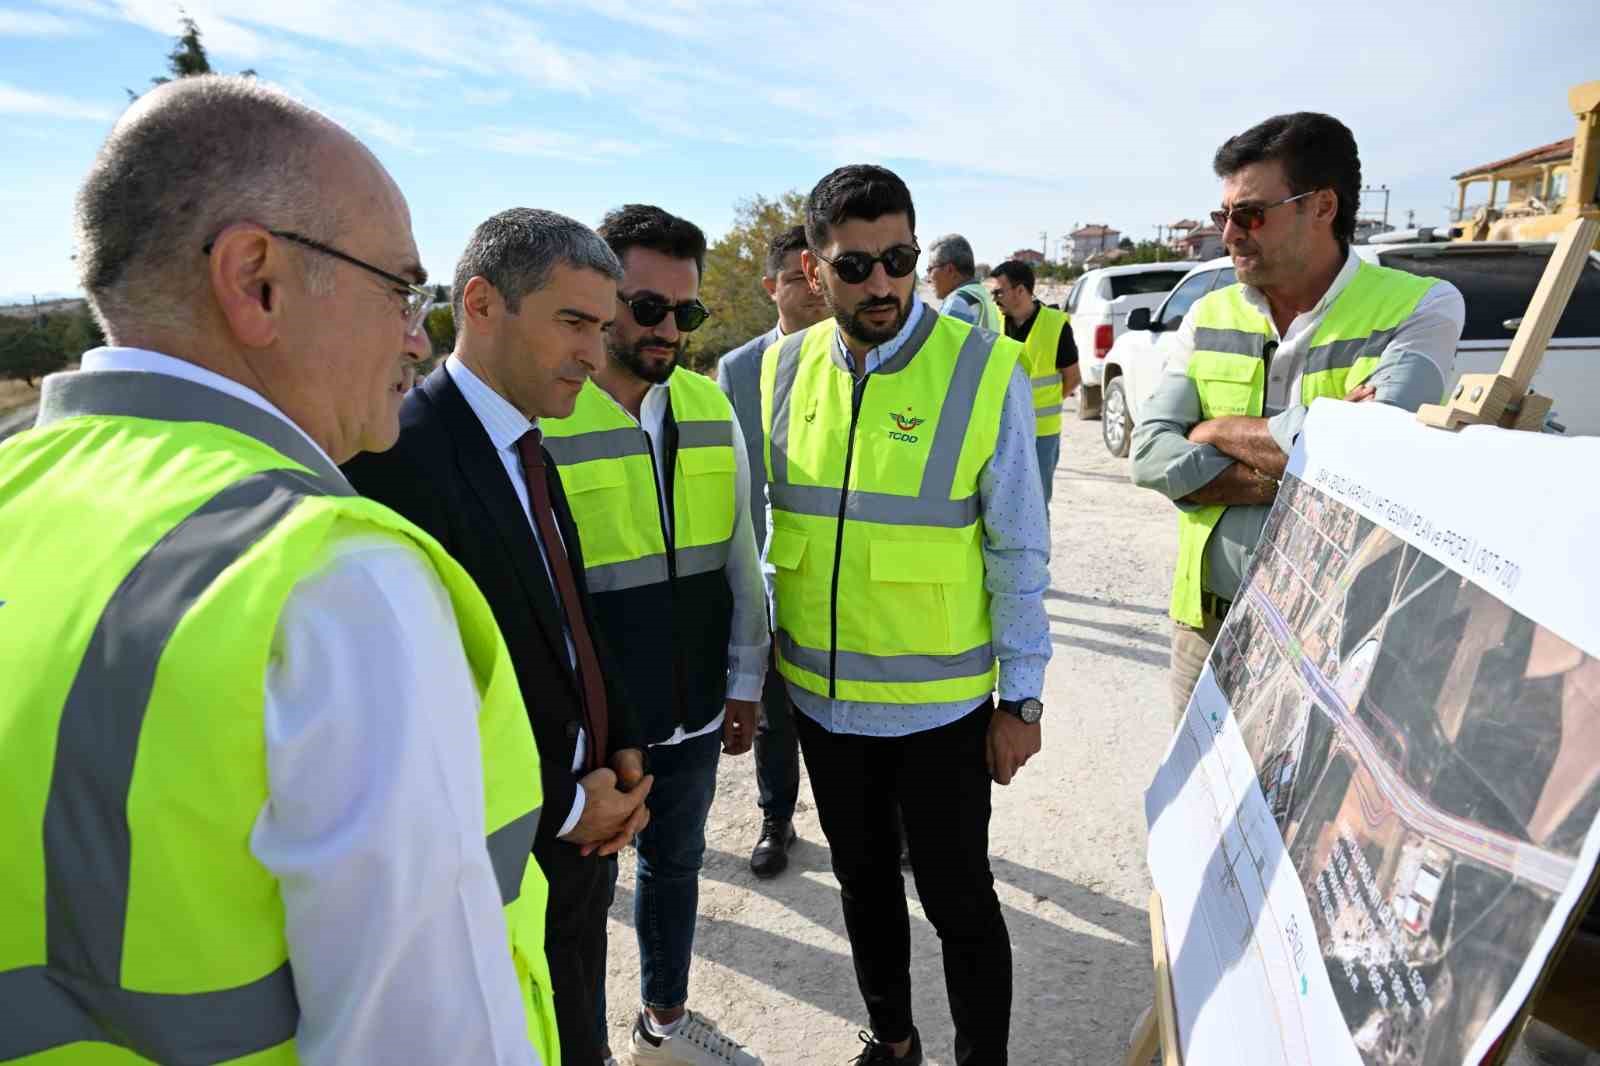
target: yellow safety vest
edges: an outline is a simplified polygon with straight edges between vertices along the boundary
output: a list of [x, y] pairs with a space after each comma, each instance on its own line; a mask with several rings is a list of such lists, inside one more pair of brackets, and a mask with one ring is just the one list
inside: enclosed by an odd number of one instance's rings
[[59, 374], [44, 385], [39, 427], [0, 445], [0, 678], [0, 851], [7, 863], [0, 895], [0, 1060], [73, 1063], [200, 1062], [294, 1063], [299, 1020], [278, 881], [250, 852], [250, 834], [269, 796], [264, 728], [265, 683], [280, 613], [294, 586], [324, 563], [330, 542], [362, 528], [404, 539], [425, 555], [446, 586], [478, 690], [487, 844], [504, 903], [507, 940], [527, 1012], [529, 1038], [547, 1064], [559, 1056], [543, 937], [547, 885], [531, 854], [541, 802], [537, 751], [505, 643], [472, 579], [426, 533], [380, 504], [357, 497], [335, 468], [280, 419], [200, 385], [138, 372]]
[[[1436, 280], [1363, 262], [1328, 309], [1311, 340], [1302, 381], [1301, 403], [1308, 405], [1319, 397], [1340, 399], [1371, 375], [1396, 330], [1410, 315]], [[1264, 405], [1267, 343], [1277, 336], [1272, 321], [1245, 299], [1241, 285], [1235, 284], [1203, 296], [1190, 311], [1195, 329], [1195, 349], [1188, 365], [1188, 375], [1195, 383], [1203, 420], [1233, 415], [1260, 417]], [[1174, 619], [1199, 629], [1205, 625], [1201, 599], [1206, 545], [1226, 506], [1213, 505], [1179, 513], [1178, 559], [1169, 612]]]
[[974, 324], [980, 328], [1003, 334], [1003, 315], [987, 287], [977, 280], [973, 280], [958, 287], [951, 295], [958, 293], [967, 293], [978, 301], [978, 321]]
[[[555, 460], [574, 520], [580, 532], [587, 580], [591, 593], [601, 593], [668, 581], [667, 527], [661, 511], [651, 440], [626, 411], [592, 381], [585, 383], [571, 416], [541, 421], [546, 446]], [[735, 464], [731, 404], [713, 381], [691, 371], [677, 370], [668, 379], [669, 403], [678, 434], [672, 485], [675, 574], [685, 576], [724, 569], [727, 560], [735, 517]]]
[[762, 360], [762, 411], [772, 523], [768, 560], [775, 568], [777, 669], [790, 683], [822, 696], [853, 701], [924, 703], [983, 698], [995, 687], [996, 671], [982, 553], [978, 476], [995, 451], [1006, 386], [1022, 354], [1018, 343], [946, 316], [925, 313], [901, 350], [857, 383], [833, 362], [838, 326], [829, 319], [770, 347]]
[[1070, 315], [1041, 303], [1029, 334], [1024, 344], [1024, 362], [1032, 385], [1037, 437], [1059, 436], [1061, 429], [1061, 415], [1063, 403], [1062, 371], [1055, 367], [1061, 334], [1070, 324]]

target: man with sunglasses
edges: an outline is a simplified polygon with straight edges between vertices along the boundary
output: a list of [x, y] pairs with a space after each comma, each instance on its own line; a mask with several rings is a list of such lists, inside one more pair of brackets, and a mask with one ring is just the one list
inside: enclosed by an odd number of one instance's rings
[[827, 174], [807, 198], [804, 270], [833, 316], [770, 347], [762, 359], [762, 412], [772, 529], [767, 560], [773, 569], [777, 662], [797, 711], [795, 723], [841, 896], [858, 982], [872, 1024], [859, 1064], [923, 1062], [912, 1012], [909, 927], [896, 814], [901, 814], [921, 904], [940, 937], [959, 1066], [1006, 1063], [1012, 993], [1012, 955], [987, 856], [992, 784], [1005, 785], [1041, 747], [1042, 686], [1051, 648], [1042, 598], [1048, 581], [1048, 534], [1035, 450], [1032, 392], [1017, 343], [931, 310], [915, 296], [915, 211], [908, 188], [881, 166], [854, 165]]
[[607, 214], [598, 229], [624, 268], [603, 366], [580, 391], [571, 416], [545, 422], [546, 445], [555, 458], [582, 542], [599, 627], [618, 656], [625, 686], [637, 707], [653, 779], [649, 823], [638, 836], [634, 920], [640, 959], [641, 1009], [630, 1038], [636, 1066], [753, 1066], [760, 1061], [703, 1015], [686, 1008], [706, 826], [721, 754], [741, 755], [751, 749], [769, 648], [765, 590], [751, 524], [748, 474], [741, 427], [726, 397], [709, 377], [677, 368], [688, 336], [710, 315], [697, 297], [707, 246], [697, 226], [652, 205], [630, 204]]
[[1319, 398], [1384, 402], [1410, 410], [1441, 399], [1464, 322], [1464, 302], [1449, 283], [1365, 263], [1350, 249], [1361, 185], [1359, 155], [1351, 131], [1330, 115], [1303, 112], [1273, 117], [1226, 141], [1216, 152], [1213, 169], [1222, 180], [1223, 209], [1213, 213], [1239, 281], [1199, 299], [1185, 316], [1158, 388], [1145, 403], [1133, 440], [1132, 474], [1136, 483], [1169, 496], [1179, 509], [1179, 556], [1169, 612], [1174, 621], [1170, 674], [1173, 715], [1180, 719], [1255, 550], [1280, 479], [1311, 402]]
[[100, 150], [75, 200], [80, 280], [109, 344], [84, 354], [81, 371], [46, 379], [37, 427], [0, 445], [0, 677], [0, 776], [8, 789], [0, 918], [9, 944], [1, 968], [0, 1059], [550, 1064], [557, 1050], [543, 942], [545, 879], [530, 855], [541, 805], [538, 758], [506, 645], [475, 582], [423, 529], [353, 490], [335, 464], [395, 445], [403, 396], [428, 343], [421, 327], [428, 299], [405, 198], [369, 150], [328, 119], [255, 79], [199, 76], [156, 87], [127, 109]]
[[975, 253], [966, 238], [958, 234], [947, 234], [936, 239], [931, 246], [926, 274], [938, 297], [942, 302], [938, 312], [994, 332], [1001, 332], [1004, 318], [989, 291], [976, 276]]
[[[779, 340], [809, 327], [827, 315], [826, 306], [808, 284], [801, 261], [806, 241], [803, 225], [794, 226], [775, 235], [768, 246], [762, 283], [777, 309], [778, 322], [769, 330], [721, 357], [716, 381], [728, 397], [744, 433], [744, 441], [751, 478], [751, 516], [756, 545], [764, 546], [767, 536], [764, 443], [761, 436], [760, 382], [762, 354]], [[762, 830], [748, 862], [753, 874], [764, 879], [777, 876], [787, 867], [789, 850], [797, 839], [792, 820], [798, 795], [800, 759], [788, 698], [781, 676], [769, 664], [754, 745], [759, 806], [762, 812]]]

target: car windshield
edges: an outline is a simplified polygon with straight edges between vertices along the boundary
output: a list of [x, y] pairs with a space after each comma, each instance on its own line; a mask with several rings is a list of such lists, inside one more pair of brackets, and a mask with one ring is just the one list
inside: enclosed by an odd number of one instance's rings
[[1188, 267], [1172, 271], [1153, 271], [1110, 276], [1111, 299], [1131, 295], [1168, 293], [1186, 274]]
[[[1515, 334], [1515, 321], [1509, 328], [1505, 322], [1523, 317], [1549, 261], [1549, 250], [1527, 251], [1508, 249], [1448, 253], [1432, 256], [1412, 256], [1401, 253], [1381, 256], [1382, 264], [1449, 281], [1461, 292], [1467, 309], [1462, 341], [1496, 341], [1508, 343]], [[1591, 257], [1586, 263], [1554, 334], [1555, 338], [1600, 337], [1600, 268]]]

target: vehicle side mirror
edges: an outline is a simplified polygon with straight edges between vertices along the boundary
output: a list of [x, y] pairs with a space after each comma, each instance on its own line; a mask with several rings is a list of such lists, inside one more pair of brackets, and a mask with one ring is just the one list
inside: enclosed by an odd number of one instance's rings
[[1153, 329], [1151, 313], [1149, 307], [1139, 307], [1131, 310], [1128, 315], [1125, 327], [1130, 330], [1139, 330], [1148, 331]]

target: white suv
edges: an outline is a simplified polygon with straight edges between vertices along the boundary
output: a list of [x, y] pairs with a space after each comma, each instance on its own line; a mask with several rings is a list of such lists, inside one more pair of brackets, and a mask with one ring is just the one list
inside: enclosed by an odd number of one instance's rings
[[[1449, 281], [1463, 294], [1467, 316], [1449, 387], [1460, 374], [1497, 371], [1555, 247], [1551, 242], [1451, 242], [1418, 244], [1354, 245], [1357, 254], [1369, 262]], [[1205, 293], [1235, 281], [1231, 258], [1223, 257], [1195, 266], [1154, 313], [1134, 313], [1102, 365], [1102, 436], [1112, 455], [1128, 455], [1132, 427], [1139, 420], [1141, 403], [1152, 393], [1165, 367], [1171, 340], [1188, 309]], [[1532, 384], [1535, 390], [1555, 399], [1551, 419], [1570, 435], [1600, 435], [1600, 251], [1591, 253]]]
[[1194, 264], [1189, 262], [1173, 262], [1099, 268], [1084, 273], [1072, 287], [1065, 303], [1079, 355], [1079, 365], [1082, 383], [1078, 392], [1079, 418], [1090, 419], [1100, 412], [1103, 362], [1117, 337], [1125, 331], [1128, 312], [1137, 307], [1154, 308]]

